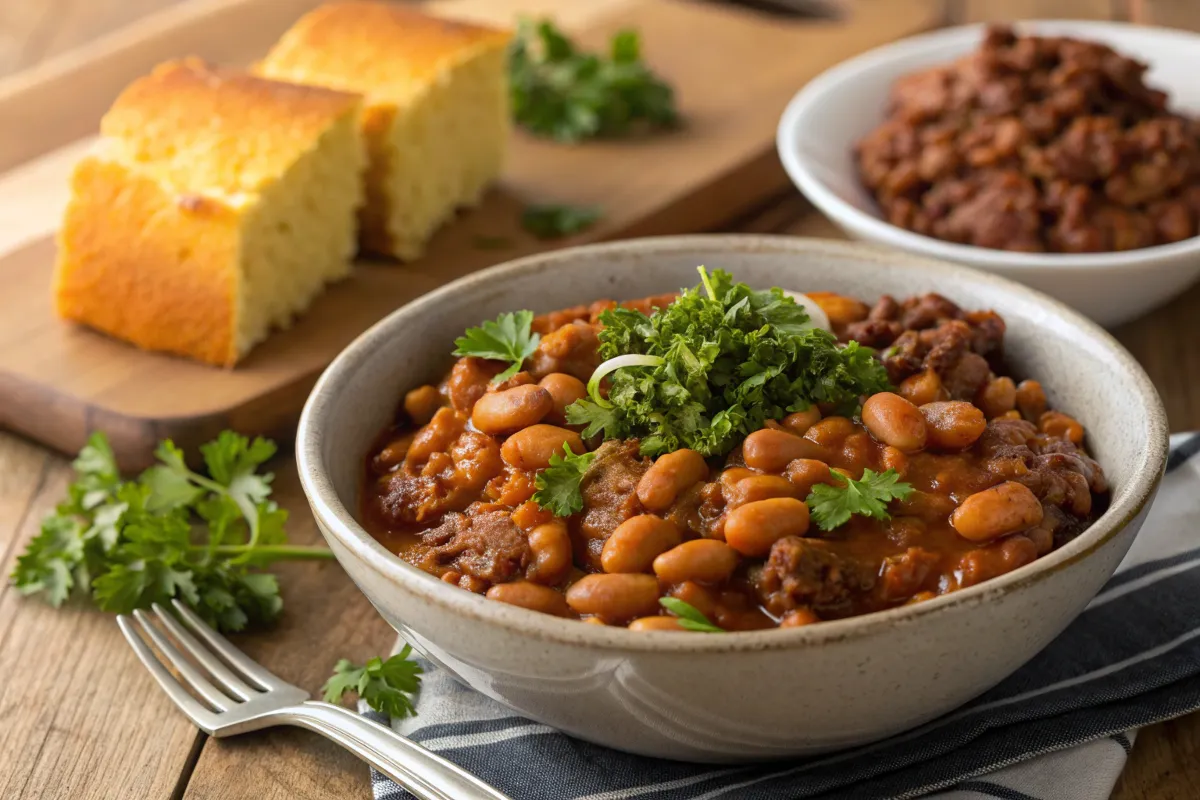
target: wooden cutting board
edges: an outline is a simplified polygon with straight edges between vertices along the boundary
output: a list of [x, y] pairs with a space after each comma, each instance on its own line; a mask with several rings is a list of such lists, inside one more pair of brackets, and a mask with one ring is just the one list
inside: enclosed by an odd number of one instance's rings
[[[852, 54], [937, 24], [926, 3], [915, 0], [860, 0], [843, 20], [786, 17], [696, 0], [453, 0], [437, 4], [439, 12], [510, 25], [517, 13], [549, 13], [589, 46], [602, 46], [618, 28], [639, 30], [647, 59], [676, 89], [685, 127], [677, 132], [632, 140], [565, 146], [516, 135], [507, 172], [479, 209], [462, 214], [438, 234], [424, 259], [410, 264], [362, 262], [350, 279], [330, 289], [292, 329], [274, 335], [234, 370], [222, 370], [143, 351], [55, 319], [48, 294], [54, 254], [53, 233], [64, 203], [70, 167], [96, 130], [99, 118], [124, 85], [161, 60], [192, 53], [223, 64], [245, 64], [262, 54], [285, 28], [318, 0], [192, 0], [70, 57], [0, 85], [0, 237], [0, 424], [66, 452], [76, 451], [92, 430], [105, 430], [127, 469], [147, 464], [157, 440], [168, 436], [189, 447], [229, 427], [248, 433], [287, 437], [318, 374], [349, 341], [386, 314], [442, 283], [499, 262], [564, 244], [714, 228], [783, 190], [788, 185], [772, 149], [775, 124], [785, 103], [811, 76]], [[540, 243], [519, 230], [519, 212], [528, 201], [597, 205], [606, 211], [602, 223], [572, 239]]]

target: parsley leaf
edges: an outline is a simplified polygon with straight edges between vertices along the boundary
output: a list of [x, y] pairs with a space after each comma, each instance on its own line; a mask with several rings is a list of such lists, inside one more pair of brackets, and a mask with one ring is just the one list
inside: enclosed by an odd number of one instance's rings
[[899, 481], [899, 475], [893, 468], [879, 474], [868, 468], [864, 470], [861, 480], [856, 480], [835, 472], [831, 474], [846, 485], [840, 487], [817, 483], [812, 489], [807, 499], [813, 521], [823, 530], [830, 531], [846, 523], [853, 514], [884, 520], [891, 518], [886, 507], [890, 499], [906, 499], [912, 491], [912, 485]]
[[463, 336], [456, 339], [453, 356], [471, 356], [486, 359], [510, 362], [510, 366], [494, 378], [494, 382], [502, 382], [519, 372], [525, 359], [533, 355], [540, 341], [540, 334], [530, 332], [534, 315], [531, 311], [523, 310], [512, 313], [502, 313], [493, 321], [485, 321], [478, 327], [468, 329]]
[[574, 454], [567, 444], [563, 444], [563, 454], [555, 453], [551, 455], [548, 467], [540, 471], [535, 478], [536, 491], [532, 498], [538, 505], [559, 517], [566, 517], [583, 510], [583, 500], [580, 487], [582, 479], [595, 457], [595, 453]]
[[599, 208], [583, 206], [555, 205], [530, 205], [523, 210], [521, 224], [524, 229], [539, 239], [545, 240], [565, 237], [589, 228], [603, 216]]
[[395, 719], [399, 719], [416, 714], [412, 696], [418, 691], [423, 670], [411, 657], [412, 650], [410, 645], [406, 645], [402, 650], [385, 661], [377, 657], [368, 660], [364, 666], [357, 666], [345, 658], [338, 661], [331, 676], [323, 687], [324, 701], [333, 703], [340, 702], [344, 694], [352, 691], [357, 693], [370, 707]]
[[679, 123], [672, 89], [652, 72], [642, 60], [638, 34], [631, 30], [619, 31], [612, 39], [607, 58], [599, 54], [582, 52], [548, 18], [536, 22], [522, 18], [509, 50], [508, 63], [511, 105], [515, 122], [534, 135], [571, 143], [591, 138], [620, 136], [639, 128], [671, 128]]
[[655, 456], [688, 447], [707, 457], [727, 454], [748, 434], [764, 426], [766, 419], [778, 419], [818, 402], [853, 410], [862, 397], [889, 388], [886, 371], [869, 350], [854, 343], [839, 345], [831, 332], [815, 327], [802, 306], [778, 289], [756, 291], [720, 269], [710, 274], [700, 266], [701, 286], [684, 290], [674, 302], [650, 315], [620, 306], [600, 313], [599, 354], [604, 360], [588, 382], [589, 398], [578, 400], [566, 409], [567, 422], [585, 426], [584, 437], [602, 434], [605, 439], [639, 438], [642, 455]]
[[269, 500], [271, 475], [258, 473], [258, 468], [275, 453], [275, 444], [263, 439], [251, 440], [227, 431], [201, 449], [209, 474], [202, 475], [188, 468], [183, 452], [168, 440], [155, 451], [160, 462], [129, 482], [121, 479], [110, 447], [103, 433], [94, 433], [73, 464], [77, 474], [66, 499], [42, 524], [42, 528], [17, 561], [10, 580], [22, 594], [42, 594], [54, 607], [62, 604], [72, 592], [87, 593], [101, 610], [123, 613], [179, 597], [218, 629], [231, 631], [275, 618], [283, 605], [275, 575], [252, 571], [278, 560], [333, 557], [328, 548], [288, 546], [283, 528], [287, 513]]
[[676, 597], [667, 596], [660, 598], [659, 602], [661, 606], [673, 614], [678, 618], [678, 623], [684, 630], [699, 632], [725, 632], [722, 628], [714, 624], [701, 612], [690, 604]]

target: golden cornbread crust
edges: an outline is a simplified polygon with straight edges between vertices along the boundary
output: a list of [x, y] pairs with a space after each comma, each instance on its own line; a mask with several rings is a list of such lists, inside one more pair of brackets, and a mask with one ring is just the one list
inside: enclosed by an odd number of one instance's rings
[[239, 357], [235, 346], [238, 218], [236, 212], [211, 199], [168, 194], [155, 180], [132, 172], [120, 164], [88, 156], [77, 165], [72, 180], [72, 198], [59, 234], [59, 258], [54, 286], [59, 315], [80, 322], [145, 349], [167, 351], [221, 366], [233, 365]]
[[253, 192], [279, 176], [313, 145], [334, 120], [357, 109], [360, 99], [354, 95], [319, 87], [296, 85], [214, 68], [197, 58], [166, 62], [127, 87], [101, 121], [101, 133], [112, 150], [112, 157], [134, 164], [177, 187], [195, 191]]
[[281, 38], [255, 70], [264, 75], [364, 94], [367, 107], [379, 103], [403, 103], [443, 70], [483, 50], [505, 47], [511, 37], [510, 31], [432, 16], [398, 3], [364, 2], [353, 1], [323, 5], [303, 16]]
[[[216, 69], [194, 59], [165, 63], [129, 86], [102, 120], [100, 148], [77, 165], [72, 177], [71, 196], [59, 234], [54, 289], [58, 314], [146, 349], [176, 353], [213, 365], [232, 366], [265, 333], [263, 309], [271, 300], [263, 286], [250, 307], [246, 302], [256, 273], [266, 264], [305, 295], [303, 305], [324, 285], [318, 277], [291, 274], [293, 264], [274, 265], [248, 250], [253, 236], [262, 236], [264, 212], [281, 207], [281, 187], [296, 187], [292, 174], [310, 175], [314, 158], [324, 158], [332, 131], [346, 131], [341, 140], [358, 146], [357, 157], [343, 164], [347, 183], [356, 186], [363, 159], [356, 129], [361, 103], [359, 96], [320, 88], [291, 85]], [[326, 218], [345, 228], [344, 258], [320, 263], [329, 278], [336, 269], [343, 274], [353, 242], [353, 216], [361, 195], [329, 202]], [[309, 229], [283, 235], [290, 255], [316, 257], [307, 249]]]

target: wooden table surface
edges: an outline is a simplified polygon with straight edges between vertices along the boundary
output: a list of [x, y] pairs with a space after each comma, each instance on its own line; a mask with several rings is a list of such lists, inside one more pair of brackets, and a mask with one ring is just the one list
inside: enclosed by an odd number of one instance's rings
[[[36, 600], [23, 599], [4, 582], [0, 584], [0, 798], [367, 798], [366, 767], [317, 735], [295, 730], [275, 730], [219, 742], [197, 732], [148, 679], [109, 617], [79, 605], [53, 610]], [[283, 677], [315, 692], [340, 656], [358, 660], [387, 651], [394, 635], [335, 563], [299, 563], [280, 567], [286, 611], [270, 633], [238, 637], [238, 644]], [[182, 0], [0, 0], [0, 75], [15, 72], [79, 46], [141, 16]], [[1163, 395], [1174, 431], [1200, 428], [1200, 285], [1161, 310], [1116, 332], [1142, 363]], [[60, 497], [71, 476], [67, 460], [36, 445], [0, 431], [0, 570], [7, 576], [16, 557]], [[1143, 730], [1113, 797], [1122, 800], [1187, 800], [1200, 797], [1200, 718], [1199, 714]], [[1121, 19], [1200, 30], [1200, 0], [944, 0], [944, 23], [1037, 16]], [[798, 235], [838, 236], [833, 227], [790, 191], [725, 229]], [[277, 463], [276, 498], [291, 511], [290, 537], [304, 543], [320, 540], [301, 494], [293, 461], [286, 455]]]

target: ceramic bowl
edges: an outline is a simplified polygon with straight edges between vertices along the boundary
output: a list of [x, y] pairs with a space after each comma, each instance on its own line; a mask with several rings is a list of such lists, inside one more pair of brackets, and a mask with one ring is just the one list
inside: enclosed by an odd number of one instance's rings
[[[777, 129], [777, 151], [792, 181], [819, 210], [852, 237], [979, 268], [1029, 285], [1068, 303], [1102, 325], [1112, 326], [1138, 316], [1172, 298], [1200, 276], [1200, 236], [1172, 244], [1122, 252], [1086, 254], [1037, 254], [1008, 252], [942, 241], [894, 226], [883, 219], [873, 199], [859, 181], [852, 152], [852, 145], [883, 121], [889, 90], [898, 77], [933, 66], [948, 63], [977, 48], [985, 28], [974, 24], [910, 38], [868, 52], [832, 68], [806, 85], [787, 106]], [[1072, 37], [1102, 42], [1151, 65], [1147, 83], [1169, 92], [1173, 109], [1200, 115], [1200, 83], [1195, 78], [1200, 35], [1182, 31], [1115, 23], [1072, 21], [1041, 21], [1017, 24], [1018, 32]]]
[[[320, 528], [341, 564], [382, 615], [419, 651], [467, 684], [526, 716], [589, 741], [640, 754], [706, 762], [732, 762], [796, 756], [860, 744], [908, 729], [952, 709], [997, 683], [1038, 652], [1072, 620], [1112, 574], [1139, 529], [1164, 467], [1168, 434], [1161, 402], [1143, 370], [1109, 335], [1071, 310], [1033, 291], [987, 274], [854, 243], [762, 236], [692, 236], [640, 240], [560, 250], [503, 264], [455, 282], [396, 311], [354, 341], [331, 365], [315, 386], [299, 425], [297, 451], [301, 480]], [[834, 291], [867, 298], [938, 291], [969, 308], [995, 308], [1008, 322], [1007, 349], [1015, 373], [1039, 377], [1054, 405], [1086, 425], [1091, 448], [1114, 485], [1111, 507], [1090, 529], [1062, 548], [996, 580], [911, 606], [802, 628], [705, 635], [593, 626], [505, 605], [451, 586], [389, 554], [355, 520], [365, 457], [376, 435], [391, 421], [404, 391], [437, 378], [449, 367], [453, 339], [466, 328], [505, 311], [527, 308], [539, 313], [604, 298], [631, 299], [694, 285], [697, 265], [726, 268], [752, 286]]]

